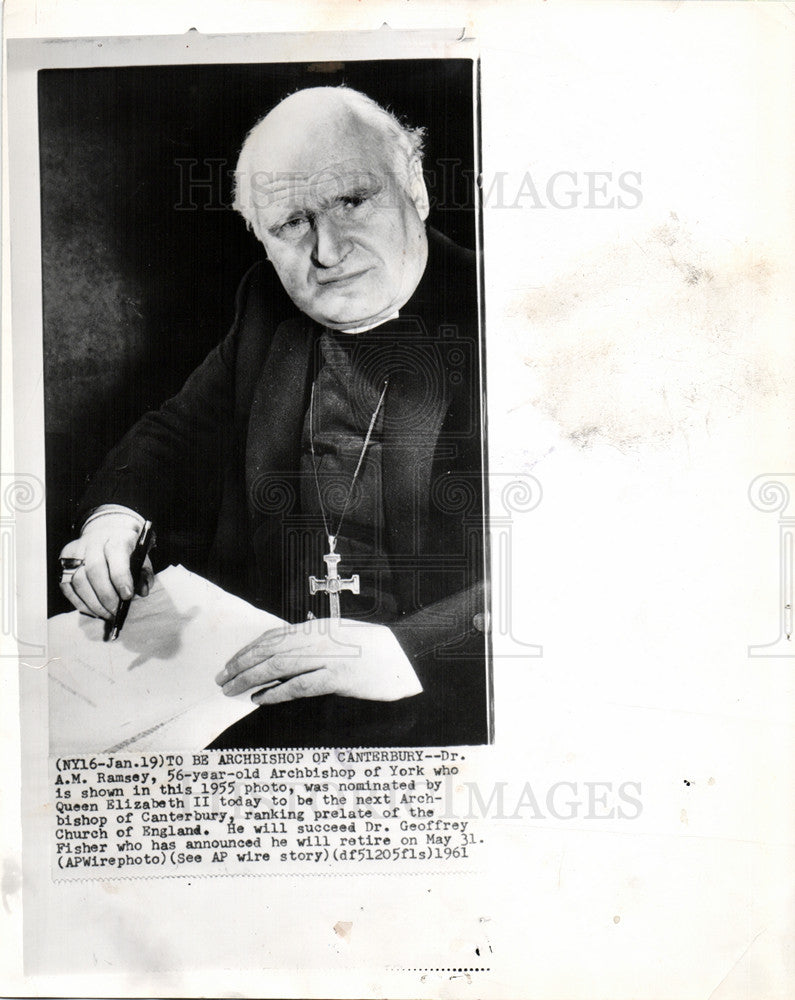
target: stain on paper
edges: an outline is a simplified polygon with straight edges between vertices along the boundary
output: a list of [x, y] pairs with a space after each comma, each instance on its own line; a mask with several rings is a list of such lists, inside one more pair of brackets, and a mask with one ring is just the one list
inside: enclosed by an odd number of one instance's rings
[[6, 858], [3, 863], [3, 868], [2, 879], [0, 883], [0, 892], [2, 896], [3, 907], [7, 913], [11, 912], [9, 904], [9, 898], [15, 895], [20, 891], [22, 884], [22, 873], [20, 867], [17, 862], [12, 859]]
[[764, 343], [767, 324], [782, 279], [765, 252], [749, 244], [737, 245], [693, 233], [673, 214], [665, 223], [652, 229], [644, 240], [612, 245], [584, 257], [578, 269], [524, 295], [520, 308], [532, 325], [531, 346], [524, 358], [534, 393], [527, 402], [556, 422], [564, 438], [582, 450], [601, 442], [629, 452], [641, 445], [659, 444], [697, 429], [709, 431], [709, 422], [734, 416], [756, 401], [778, 393], [782, 383]]
[[344, 940], [349, 941], [353, 925], [352, 921], [338, 921], [333, 928], [336, 934]]

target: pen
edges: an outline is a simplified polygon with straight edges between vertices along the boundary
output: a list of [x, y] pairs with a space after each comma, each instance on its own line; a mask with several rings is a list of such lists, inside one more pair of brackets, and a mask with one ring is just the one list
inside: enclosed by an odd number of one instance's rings
[[[145, 560], [152, 545], [154, 537], [151, 521], [145, 521], [130, 558], [130, 570], [132, 575], [134, 588], [138, 586], [140, 574]], [[105, 641], [117, 639], [126, 619], [133, 598], [120, 601], [115, 615], [106, 628], [104, 637]]]

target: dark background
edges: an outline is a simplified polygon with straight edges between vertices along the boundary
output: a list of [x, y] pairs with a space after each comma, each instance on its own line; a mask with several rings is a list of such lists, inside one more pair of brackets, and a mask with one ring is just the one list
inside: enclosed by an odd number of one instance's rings
[[404, 60], [379, 62], [123, 67], [40, 71], [39, 80], [47, 515], [50, 614], [69, 609], [57, 586], [57, 555], [72, 535], [73, 513], [87, 481], [111, 446], [141, 414], [170, 396], [232, 324], [236, 286], [250, 265], [265, 254], [231, 207], [231, 177], [245, 133], [281, 98], [302, 87], [345, 84], [363, 91], [410, 125], [427, 127], [425, 167], [432, 207], [429, 223], [464, 246], [475, 247], [474, 222], [472, 64], [469, 60]]

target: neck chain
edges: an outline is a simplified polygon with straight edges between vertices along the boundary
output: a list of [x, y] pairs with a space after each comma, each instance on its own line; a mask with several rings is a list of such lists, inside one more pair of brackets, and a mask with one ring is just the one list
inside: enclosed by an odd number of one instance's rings
[[384, 400], [388, 386], [388, 379], [386, 379], [377, 404], [372, 416], [335, 531], [331, 531], [320, 487], [314, 441], [314, 407], [315, 383], [313, 382], [311, 390], [309, 414], [309, 433], [313, 472], [317, 494], [330, 551], [323, 556], [327, 569], [326, 575], [322, 580], [310, 575], [309, 584], [311, 596], [321, 591], [327, 593], [330, 601], [330, 618], [340, 618], [339, 595], [341, 590], [347, 590], [355, 594], [359, 593], [359, 577], [356, 573], [349, 579], [339, 578], [337, 567], [341, 557], [335, 552], [337, 538], [341, 530], [344, 518], [371, 439], [372, 433]]

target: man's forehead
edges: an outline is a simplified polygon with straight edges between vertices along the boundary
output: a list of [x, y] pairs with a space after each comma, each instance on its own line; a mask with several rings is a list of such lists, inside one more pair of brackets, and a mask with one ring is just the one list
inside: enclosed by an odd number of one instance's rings
[[335, 163], [313, 173], [287, 171], [281, 172], [255, 171], [252, 177], [251, 190], [256, 206], [264, 221], [272, 216], [275, 222], [280, 216], [296, 211], [320, 210], [332, 205], [341, 198], [359, 195], [371, 196], [391, 191], [392, 178], [383, 168], [373, 169], [368, 161], [353, 161]]
[[323, 113], [322, 109], [310, 111], [302, 106], [291, 113], [287, 110], [273, 112], [262, 122], [251, 151], [250, 162], [255, 172], [306, 174], [310, 175], [348, 163], [356, 168], [373, 170], [383, 166], [387, 157], [385, 137], [382, 131], [344, 107], [336, 108], [333, 112]]
[[311, 92], [299, 92], [272, 111], [260, 124], [255, 134], [251, 136], [246, 163], [250, 184], [248, 190], [263, 224], [267, 226], [283, 221], [283, 217], [295, 212], [320, 210], [341, 197], [360, 193], [371, 194], [390, 190], [395, 180], [395, 147], [382, 129], [345, 104], [339, 94], [322, 90]]

